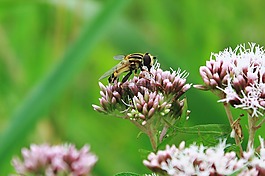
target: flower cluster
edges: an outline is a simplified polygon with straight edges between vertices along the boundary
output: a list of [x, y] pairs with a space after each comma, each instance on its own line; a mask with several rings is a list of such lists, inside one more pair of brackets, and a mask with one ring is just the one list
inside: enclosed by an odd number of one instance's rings
[[185, 122], [179, 119], [186, 119], [185, 116], [188, 108], [185, 105], [185, 99], [179, 100], [181, 96], [191, 87], [191, 84], [186, 84], [186, 80], [188, 73], [179, 69], [178, 71], [170, 70], [172, 71], [164, 71], [159, 68], [159, 64], [157, 62], [150, 70], [150, 72], [142, 70], [138, 76], [135, 75], [132, 79], [128, 80], [123, 83], [117, 81], [112, 84], [105, 86], [100, 82], [99, 85], [101, 90], [100, 92], [101, 98], [99, 98], [100, 106], [96, 105], [92, 105], [96, 111], [123, 118], [128, 119], [138, 127], [143, 133], [147, 134], [154, 150], [157, 150], [158, 143], [162, 142], [165, 136], [170, 135], [168, 131], [174, 132], [170, 129], [179, 122]]
[[244, 45], [239, 45], [233, 51], [230, 47], [221, 52], [217, 53], [212, 53], [210, 60], [206, 62], [206, 66], [200, 66], [200, 72], [201, 76], [206, 86], [196, 86], [199, 88], [210, 89], [217, 93], [221, 98], [220, 102], [224, 102], [229, 103], [236, 108], [246, 109], [251, 115], [253, 117], [262, 116], [265, 106], [265, 53], [263, 48], [258, 45], [254, 43], [249, 43], [249, 48]]
[[184, 142], [181, 143], [179, 147], [174, 146], [166, 146], [165, 150], [161, 150], [156, 153], [149, 154], [148, 159], [143, 161], [144, 165], [154, 172], [159, 173], [175, 176], [200, 175], [200, 176], [217, 175], [230, 175], [235, 174], [243, 176], [244, 175], [249, 175], [256, 176], [265, 174], [265, 150], [263, 140], [264, 139], [260, 138], [261, 144], [261, 148], [259, 156], [255, 156], [254, 149], [248, 152], [244, 152], [243, 157], [239, 159], [234, 151], [226, 152], [225, 150], [228, 145], [227, 145], [225, 140], [220, 142], [217, 146], [213, 147], [207, 147], [202, 145], [198, 146], [193, 144], [186, 148]]
[[74, 145], [70, 144], [64, 145], [52, 146], [45, 144], [40, 145], [32, 144], [29, 149], [25, 148], [22, 149], [22, 160], [16, 157], [12, 160], [12, 165], [14, 166], [17, 173], [23, 175], [48, 175], [50, 176], [61, 175], [84, 176], [89, 175], [93, 166], [94, 166], [97, 161], [97, 157], [93, 154], [89, 152], [90, 149], [88, 145], [83, 146], [80, 150], [77, 150]]
[[141, 124], [145, 124], [147, 120], [151, 119], [158, 112], [160, 116], [180, 114], [183, 106], [183, 102], [177, 99], [182, 95], [189, 89], [191, 85], [186, 83], [186, 78], [188, 75], [185, 71], [181, 73], [180, 69], [177, 71], [164, 71], [156, 66], [151, 69], [150, 73], [143, 71], [138, 76], [134, 76], [131, 80], [129, 80], [122, 84], [119, 82], [105, 86], [101, 83], [99, 83], [100, 89], [101, 89], [100, 93], [101, 97], [99, 100], [100, 102], [100, 106], [92, 105], [95, 110], [101, 112], [115, 115], [120, 117], [127, 118], [135, 121], [139, 121]]

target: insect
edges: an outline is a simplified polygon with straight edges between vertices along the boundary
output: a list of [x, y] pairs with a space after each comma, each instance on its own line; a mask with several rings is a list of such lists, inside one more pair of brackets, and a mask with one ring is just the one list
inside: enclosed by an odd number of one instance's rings
[[127, 72], [129, 72], [123, 77], [122, 82], [123, 83], [128, 80], [128, 79], [133, 72], [136, 74], [138, 69], [139, 69], [142, 71], [144, 71], [144, 66], [147, 67], [147, 68], [149, 72], [154, 63], [155, 57], [148, 53], [134, 53], [123, 56], [125, 55], [120, 55], [114, 56], [114, 59], [119, 60], [121, 60], [118, 64], [102, 75], [99, 79], [100, 80], [109, 76], [108, 81], [110, 82], [108, 83], [113, 83], [122, 73]]
[[243, 134], [242, 127], [240, 123], [241, 118], [239, 117], [238, 119], [233, 122], [232, 126], [235, 133], [239, 138], [241, 141], [243, 138]]

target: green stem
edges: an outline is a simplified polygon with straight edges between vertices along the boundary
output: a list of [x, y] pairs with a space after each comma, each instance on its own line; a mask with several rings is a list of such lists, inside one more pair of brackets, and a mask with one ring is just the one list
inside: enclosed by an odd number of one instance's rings
[[[233, 116], [232, 115], [229, 104], [227, 103], [223, 103], [224, 105], [225, 110], [230, 124], [231, 129], [234, 130], [233, 124], [234, 124]], [[239, 147], [240, 151], [240, 156], [243, 156], [243, 151], [239, 137], [236, 133], [235, 135], [235, 141], [237, 146]]]
[[153, 151], [156, 152], [157, 150], [157, 138], [155, 130], [154, 130], [152, 125], [150, 125], [150, 127], [148, 131], [147, 132], [147, 136], [148, 134], [152, 147]]
[[152, 147], [153, 151], [156, 151], [157, 149], [157, 139], [156, 132], [153, 127], [152, 124], [153, 123], [148, 123], [144, 125], [139, 124], [139, 122], [132, 120], [130, 121], [137, 126], [140, 130], [148, 136]]
[[257, 129], [257, 127], [255, 125], [257, 121], [258, 118], [256, 117], [251, 117], [250, 113], [249, 115], [248, 113], [248, 130], [249, 136], [248, 140], [247, 151], [249, 151], [253, 148], [254, 144], [255, 133]]

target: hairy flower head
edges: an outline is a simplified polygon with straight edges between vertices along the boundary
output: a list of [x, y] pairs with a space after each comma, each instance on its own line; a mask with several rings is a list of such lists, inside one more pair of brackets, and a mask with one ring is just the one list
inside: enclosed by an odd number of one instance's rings
[[83, 146], [80, 150], [77, 150], [74, 145], [70, 144], [51, 146], [47, 144], [38, 145], [32, 144], [29, 149], [25, 148], [22, 149], [22, 160], [16, 157], [12, 160], [12, 164], [15, 168], [16, 172], [23, 175], [46, 175], [53, 176], [62, 174], [65, 175], [69, 175], [82, 176], [89, 175], [93, 166], [94, 166], [98, 159], [94, 154], [90, 153], [90, 149], [88, 145]]
[[[212, 147], [208, 147], [203, 145], [199, 145], [193, 144], [188, 147], [185, 147], [185, 143], [183, 142], [177, 147], [174, 145], [171, 146], [167, 145], [165, 150], [160, 150], [156, 153], [149, 154], [148, 159], [143, 161], [144, 165], [154, 172], [161, 173], [172, 176], [201, 175], [207, 176], [212, 175], [231, 175], [235, 173], [255, 172], [251, 170], [253, 169], [247, 167], [249, 163], [249, 158], [237, 158], [235, 151], [226, 152], [225, 150], [228, 145], [226, 144], [226, 140], [222, 140], [218, 145]], [[252, 152], [251, 157], [255, 158], [255, 157]]]
[[183, 104], [179, 99], [181, 95], [182, 95], [189, 89], [191, 85], [186, 83], [186, 79], [188, 75], [185, 71], [181, 72], [181, 70], [175, 71], [164, 71], [156, 65], [148, 72], [144, 71], [140, 72], [139, 76], [135, 76], [130, 80], [128, 80], [122, 84], [121, 82], [116, 82], [112, 84], [105, 86], [101, 83], [99, 83], [101, 89], [100, 93], [101, 97], [99, 100], [100, 102], [100, 106], [96, 105], [93, 105], [94, 109], [100, 112], [111, 114], [121, 117], [130, 119], [131, 120], [138, 121], [143, 124], [149, 119], [150, 119], [156, 114], [163, 116], [175, 114], [180, 114]]
[[172, 68], [170, 71], [164, 71], [159, 68], [159, 64], [157, 63], [148, 71], [141, 71], [139, 75], [135, 75], [132, 79], [129, 79], [123, 83], [117, 81], [112, 84], [105, 86], [101, 83], [99, 83], [101, 91], [100, 92], [101, 98], [99, 98], [100, 106], [96, 105], [92, 105], [96, 111], [130, 120], [134, 124], [144, 133], [147, 134], [150, 139], [153, 149], [156, 150], [158, 142], [162, 142], [165, 136], [170, 135], [169, 133], [173, 133], [173, 130], [168, 130], [179, 122], [185, 122], [179, 119], [188, 120], [184, 117], [187, 113], [187, 108], [185, 105], [185, 99], [179, 99], [191, 86], [191, 84], [187, 84], [186, 80], [188, 73], [179, 69], [175, 72]]
[[218, 53], [212, 53], [210, 60], [206, 62], [206, 66], [200, 66], [200, 73], [205, 85], [203, 86], [196, 86], [199, 88], [210, 89], [217, 93], [221, 98], [220, 102], [225, 102], [229, 103], [236, 108], [246, 109], [253, 117], [262, 116], [265, 108], [265, 64], [265, 53], [263, 47], [258, 46], [254, 43], [249, 43], [249, 47], [243, 44], [238, 46], [233, 50], [232, 48], [228, 48]]

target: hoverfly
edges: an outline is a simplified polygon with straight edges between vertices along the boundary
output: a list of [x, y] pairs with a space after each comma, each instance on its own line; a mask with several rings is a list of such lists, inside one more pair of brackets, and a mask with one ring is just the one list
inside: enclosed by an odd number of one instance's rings
[[138, 69], [139, 69], [142, 71], [144, 71], [143, 66], [147, 67], [148, 71], [150, 72], [151, 67], [153, 66], [155, 57], [148, 53], [134, 53], [123, 56], [125, 55], [120, 55], [114, 56], [114, 59], [118, 60], [122, 60], [118, 64], [102, 75], [99, 79], [100, 80], [109, 76], [110, 76], [108, 79], [109, 83], [113, 83], [120, 75], [121, 74], [125, 72], [129, 72], [123, 77], [122, 82], [123, 83], [128, 80], [128, 79], [133, 72], [136, 74]]

